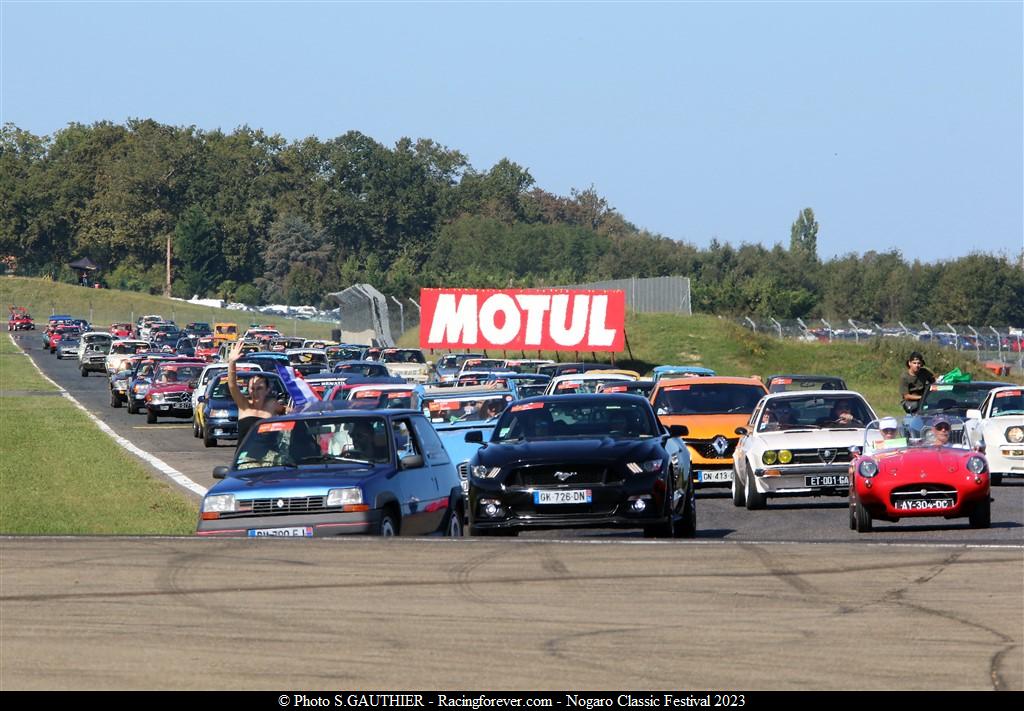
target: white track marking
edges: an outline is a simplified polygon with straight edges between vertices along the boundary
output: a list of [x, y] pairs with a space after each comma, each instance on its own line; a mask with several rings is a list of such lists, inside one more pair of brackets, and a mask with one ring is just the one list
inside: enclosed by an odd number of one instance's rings
[[123, 448], [144, 461], [165, 475], [177, 484], [189, 491], [201, 497], [207, 493], [207, 488], [202, 486], [154, 455], [142, 449], [118, 434], [108, 425], [92, 413], [59, 384], [44, 373], [35, 362], [20, 346], [9, 332], [8, 337], [17, 349], [24, 355], [43, 378], [58, 388], [60, 394], [81, 410], [104, 432]]

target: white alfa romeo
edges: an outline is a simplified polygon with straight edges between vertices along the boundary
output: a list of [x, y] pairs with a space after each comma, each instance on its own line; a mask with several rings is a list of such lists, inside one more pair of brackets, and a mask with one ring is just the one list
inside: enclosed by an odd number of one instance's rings
[[768, 497], [785, 496], [847, 496], [850, 482], [848, 468], [852, 459], [851, 448], [863, 444], [865, 425], [877, 417], [864, 397], [854, 391], [829, 391], [783, 392], [767, 395], [758, 403], [747, 426], [736, 429], [741, 436], [735, 451], [732, 496], [734, 505], [755, 509], [763, 508]]
[[1024, 478], [1024, 386], [1017, 385], [996, 388], [989, 392], [978, 410], [968, 409], [966, 425], [971, 441], [984, 445], [986, 458], [989, 465], [991, 485], [1000, 485], [1004, 477]]

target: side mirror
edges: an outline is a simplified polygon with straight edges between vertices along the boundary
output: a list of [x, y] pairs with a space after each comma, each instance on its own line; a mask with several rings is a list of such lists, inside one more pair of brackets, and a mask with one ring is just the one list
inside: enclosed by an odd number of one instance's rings
[[225, 479], [231, 467], [222, 465], [223, 466], [218, 466], [213, 469], [213, 479]]
[[197, 399], [197, 403], [204, 403], [206, 400], [205, 395], [199, 395]]
[[671, 437], [684, 437], [688, 435], [689, 431], [687, 426], [678, 424], [674, 424], [669, 426], [668, 430]]
[[966, 412], [966, 419], [981, 419], [982, 415], [980, 409], [968, 409]]
[[198, 385], [198, 378], [196, 379], [190, 380], [188, 383], [188, 387], [192, 389], [195, 389]]
[[748, 434], [748, 431], [746, 427], [739, 426], [741, 427], [738, 427], [734, 430], [735, 434], [743, 436]]
[[413, 454], [400, 458], [400, 465], [401, 469], [412, 469], [424, 467], [424, 458], [420, 455], [411, 455]]
[[470, 443], [483, 444], [483, 432], [479, 430], [470, 430], [465, 435], [465, 442]]

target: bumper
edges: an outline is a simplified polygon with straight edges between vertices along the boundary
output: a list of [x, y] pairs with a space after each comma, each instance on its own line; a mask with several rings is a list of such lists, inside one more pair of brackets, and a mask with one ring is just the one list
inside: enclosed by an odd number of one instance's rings
[[1024, 444], [1019, 445], [999, 445], [998, 450], [994, 448], [986, 454], [990, 472], [1000, 474], [1005, 478], [1024, 478]]
[[788, 468], [784, 466], [761, 468], [754, 470], [753, 484], [759, 493], [769, 496], [848, 496], [850, 481], [848, 461], [836, 464], [816, 466], [803, 466]]
[[260, 535], [249, 531], [261, 531], [269, 537], [271, 529], [310, 528], [312, 537], [327, 537], [350, 534], [370, 534], [376, 531], [381, 515], [379, 509], [365, 512], [284, 516], [243, 517], [209, 520], [199, 519], [196, 535], [216, 537], [256, 537]]
[[147, 410], [155, 415], [167, 417], [191, 418], [193, 414], [191, 407], [184, 407], [167, 404], [160, 404], [146, 403]]
[[209, 435], [218, 439], [231, 440], [237, 440], [238, 436], [238, 427], [237, 420], [212, 419], [205, 422], [205, 426]]
[[98, 362], [82, 362], [80, 365], [82, 369], [88, 372], [106, 372], [105, 362], [100, 361]]

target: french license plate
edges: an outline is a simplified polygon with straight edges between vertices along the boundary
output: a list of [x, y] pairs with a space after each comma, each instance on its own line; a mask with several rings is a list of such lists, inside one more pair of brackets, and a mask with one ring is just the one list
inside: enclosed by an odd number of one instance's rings
[[805, 486], [810, 487], [832, 487], [849, 486], [850, 482], [848, 475], [842, 475], [810, 476], [805, 476]]
[[313, 527], [281, 527], [283, 528], [251, 529], [248, 532], [248, 537], [313, 537]]
[[538, 491], [534, 491], [534, 504], [538, 505], [555, 504], [584, 504], [592, 502], [592, 491], [588, 489], [584, 490], [572, 490]]
[[697, 481], [702, 482], [725, 482], [727, 483], [732, 481], [732, 470], [723, 470], [719, 471], [697, 471]]
[[163, 411], [169, 410], [171, 409], [169, 405], [161, 405], [160, 404], [159, 409]]
[[946, 498], [939, 499], [921, 499], [901, 500], [896, 502], [894, 507], [898, 510], [928, 510], [935, 509], [939, 510], [948, 509], [953, 507], [953, 500]]

